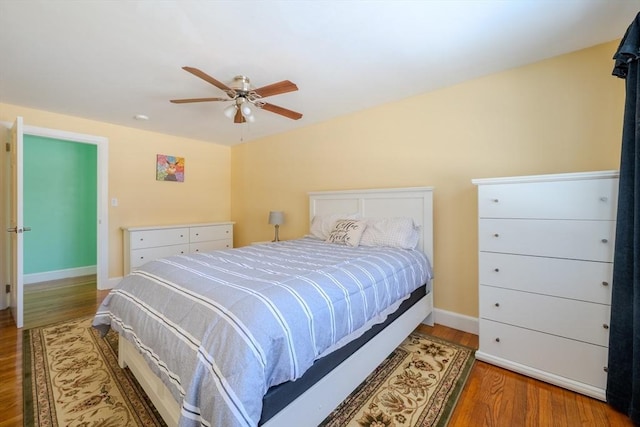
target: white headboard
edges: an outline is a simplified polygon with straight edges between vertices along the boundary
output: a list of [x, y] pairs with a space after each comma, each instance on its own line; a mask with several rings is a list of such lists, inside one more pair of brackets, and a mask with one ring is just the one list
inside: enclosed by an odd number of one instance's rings
[[333, 191], [309, 192], [309, 200], [310, 222], [316, 214], [342, 213], [349, 214], [359, 213], [362, 217], [408, 217], [413, 218], [415, 224], [421, 227], [421, 237], [418, 245], [428, 257], [432, 266], [434, 265], [433, 254], [433, 187], [411, 187], [409, 188], [376, 189]]

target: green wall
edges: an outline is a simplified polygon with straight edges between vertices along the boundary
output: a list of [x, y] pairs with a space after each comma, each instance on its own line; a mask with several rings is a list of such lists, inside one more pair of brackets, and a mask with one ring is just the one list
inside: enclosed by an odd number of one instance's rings
[[33, 230], [24, 234], [24, 274], [40, 273], [96, 265], [97, 235], [97, 145], [85, 144], [29, 135], [24, 135], [24, 186], [23, 190], [24, 210], [24, 224]]

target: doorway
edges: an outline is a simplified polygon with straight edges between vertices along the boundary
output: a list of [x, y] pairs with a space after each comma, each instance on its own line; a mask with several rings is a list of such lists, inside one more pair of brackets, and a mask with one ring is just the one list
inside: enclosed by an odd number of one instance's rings
[[[96, 222], [96, 265], [95, 269], [96, 279], [96, 285], [98, 289], [108, 289], [108, 215], [107, 207], [108, 187], [108, 138], [31, 126], [21, 126], [23, 134], [78, 143], [95, 145], [97, 149], [97, 177], [96, 182], [97, 192], [96, 209], [97, 213]], [[22, 327], [23, 275], [22, 269], [14, 269], [21, 276], [16, 280], [16, 284], [12, 283], [12, 310], [15, 301], [20, 307], [15, 311], [19, 314], [15, 319], [17, 327]], [[11, 271], [12, 266], [23, 264], [23, 253], [19, 251], [15, 256], [10, 256], [8, 270]], [[28, 229], [29, 225], [23, 223], [23, 219], [19, 217], [20, 231]], [[23, 196], [20, 191], [17, 196], [21, 200], [18, 204], [22, 207]], [[22, 169], [22, 157], [19, 162]], [[17, 295], [14, 299], [14, 287]], [[17, 152], [21, 152], [22, 148]]]
[[23, 327], [28, 328], [50, 324], [61, 314], [77, 312], [84, 298], [95, 298], [96, 290], [97, 208], [97, 145], [80, 143], [25, 134], [23, 138], [23, 219], [30, 229], [23, 237], [24, 308]]
[[86, 144], [25, 134], [23, 138], [23, 214], [24, 224], [30, 227], [30, 231], [24, 234], [23, 270], [25, 287], [32, 284], [96, 274], [97, 228], [97, 147], [92, 144]]

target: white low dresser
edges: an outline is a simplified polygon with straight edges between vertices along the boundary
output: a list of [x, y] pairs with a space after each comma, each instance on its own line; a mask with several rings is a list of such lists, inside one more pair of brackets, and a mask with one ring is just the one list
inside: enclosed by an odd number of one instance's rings
[[479, 348], [475, 358], [605, 401], [607, 372], [610, 308], [618, 183], [618, 171], [605, 171], [471, 180], [478, 186], [479, 238]]
[[229, 248], [233, 248], [233, 222], [218, 222], [216, 223], [203, 223], [166, 226], [128, 227], [123, 228], [124, 234], [124, 275], [130, 273], [132, 269], [154, 259], [176, 255], [212, 250]]

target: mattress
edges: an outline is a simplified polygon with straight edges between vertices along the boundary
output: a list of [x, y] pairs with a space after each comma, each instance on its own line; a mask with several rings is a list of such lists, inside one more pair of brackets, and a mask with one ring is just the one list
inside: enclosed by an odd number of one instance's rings
[[285, 407], [301, 395], [329, 372], [339, 365], [409, 309], [428, 293], [429, 284], [418, 288], [411, 293], [409, 297], [400, 303], [399, 307], [388, 315], [384, 322], [376, 324], [347, 344], [327, 354], [316, 361], [305, 373], [301, 378], [295, 381], [290, 381], [270, 388], [263, 400], [263, 408], [259, 425], [264, 424]]
[[94, 325], [104, 330], [111, 326], [137, 347], [154, 373], [160, 377], [178, 402], [183, 401], [180, 425], [258, 425], [262, 412], [262, 399], [270, 387], [300, 378], [318, 359], [368, 324], [383, 322], [387, 308], [402, 300], [431, 278], [431, 270], [424, 254], [420, 251], [377, 247], [350, 248], [306, 238], [293, 241], [160, 259], [146, 264], [125, 278], [106, 298], [96, 314]]

